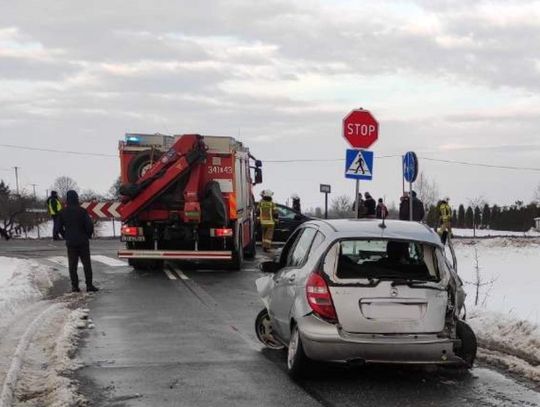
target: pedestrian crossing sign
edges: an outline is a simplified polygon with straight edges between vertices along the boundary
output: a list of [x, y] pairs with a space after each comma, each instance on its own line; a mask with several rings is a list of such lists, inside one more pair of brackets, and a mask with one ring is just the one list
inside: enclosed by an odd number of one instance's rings
[[346, 149], [346, 156], [345, 177], [348, 178], [360, 180], [372, 180], [373, 174], [373, 151], [354, 149]]

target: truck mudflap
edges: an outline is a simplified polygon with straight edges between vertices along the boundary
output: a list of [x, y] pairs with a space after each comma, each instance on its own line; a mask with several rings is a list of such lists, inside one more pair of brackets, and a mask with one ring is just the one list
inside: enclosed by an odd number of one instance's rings
[[160, 259], [164, 260], [166, 259], [189, 260], [232, 260], [232, 251], [191, 251], [169, 250], [131, 250], [127, 249], [118, 251], [118, 257], [128, 259]]

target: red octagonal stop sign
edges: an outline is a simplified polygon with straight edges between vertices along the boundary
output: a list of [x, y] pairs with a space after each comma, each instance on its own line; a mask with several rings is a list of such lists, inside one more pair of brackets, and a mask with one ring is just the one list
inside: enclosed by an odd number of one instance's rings
[[343, 119], [343, 136], [353, 148], [368, 148], [378, 139], [379, 125], [377, 121], [369, 111], [359, 109], [361, 110], [354, 110]]

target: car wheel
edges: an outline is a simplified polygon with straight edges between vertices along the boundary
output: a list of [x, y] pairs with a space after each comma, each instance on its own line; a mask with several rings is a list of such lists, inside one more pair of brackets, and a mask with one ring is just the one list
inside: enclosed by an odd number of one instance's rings
[[465, 361], [468, 368], [472, 368], [474, 362], [476, 357], [477, 349], [477, 340], [475, 335], [473, 331], [468, 324], [461, 320], [458, 320], [456, 324], [456, 332], [457, 336], [461, 341], [461, 347], [456, 350], [456, 355]]
[[305, 354], [297, 325], [294, 325], [291, 332], [291, 336], [288, 348], [287, 357], [287, 370], [290, 377], [294, 379], [299, 378], [303, 375], [306, 370], [308, 366], [310, 361]]
[[248, 259], [253, 259], [256, 255], [256, 247], [255, 236], [253, 235], [249, 244], [245, 250], [244, 253], [244, 257]]
[[284, 348], [284, 345], [277, 341], [273, 335], [273, 331], [270, 318], [267, 310], [265, 307], [257, 316], [255, 322], [255, 329], [257, 337], [267, 348], [276, 350], [280, 350]]

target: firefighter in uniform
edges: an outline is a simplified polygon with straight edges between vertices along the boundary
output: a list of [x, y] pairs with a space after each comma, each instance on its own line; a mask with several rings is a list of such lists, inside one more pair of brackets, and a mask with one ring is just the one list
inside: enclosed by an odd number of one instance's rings
[[452, 229], [451, 225], [452, 215], [452, 210], [448, 202], [450, 198], [446, 198], [440, 201], [438, 208], [439, 218], [439, 222], [440, 226], [439, 233], [441, 236], [441, 240], [444, 245], [447, 239], [448, 235], [451, 234]]
[[51, 191], [51, 194], [46, 201], [48, 213], [51, 217], [53, 221], [53, 240], [60, 240], [60, 230], [59, 219], [58, 215], [63, 208], [63, 206], [60, 200], [56, 191]]
[[270, 251], [274, 232], [274, 228], [278, 218], [277, 208], [272, 200], [273, 192], [269, 190], [264, 190], [260, 193], [262, 198], [259, 204], [258, 210], [259, 218], [262, 230], [262, 243], [263, 251], [266, 252]]

